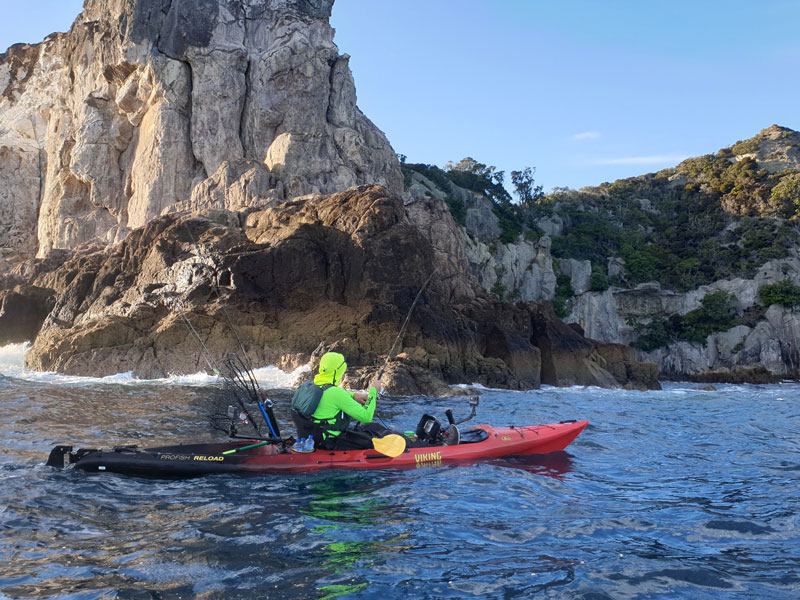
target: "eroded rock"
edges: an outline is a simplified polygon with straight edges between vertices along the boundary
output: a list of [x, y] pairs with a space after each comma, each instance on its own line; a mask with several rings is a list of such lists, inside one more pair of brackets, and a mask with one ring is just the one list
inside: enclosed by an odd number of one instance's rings
[[[37, 283], [56, 291], [56, 301], [26, 359], [28, 367], [81, 374], [106, 375], [129, 370], [144, 378], [201, 369], [206, 357], [183, 319], [188, 317], [217, 362], [239, 345], [226, 320], [230, 316], [254, 363], [293, 368], [306, 363], [322, 344], [333, 344], [348, 357], [356, 382], [366, 382], [383, 364], [416, 295], [440, 260], [438, 251], [408, 215], [401, 199], [376, 186], [362, 186], [335, 195], [300, 197], [278, 207], [267, 207], [242, 215], [219, 209], [189, 217], [166, 215], [133, 232], [122, 242], [109, 248], [82, 251], [49, 272], [34, 265], [27, 270]], [[474, 382], [493, 387], [534, 388], [543, 383], [647, 387], [648, 382], [625, 370], [626, 354], [617, 360], [558, 320], [549, 308], [506, 304], [455, 273], [440, 278], [438, 270], [424, 291], [387, 371], [388, 390], [392, 393], [442, 393], [448, 384]]]
[[47, 316], [53, 307], [54, 295], [52, 290], [40, 287], [23, 284], [0, 290], [0, 346], [8, 344], [28, 342], [35, 338]]

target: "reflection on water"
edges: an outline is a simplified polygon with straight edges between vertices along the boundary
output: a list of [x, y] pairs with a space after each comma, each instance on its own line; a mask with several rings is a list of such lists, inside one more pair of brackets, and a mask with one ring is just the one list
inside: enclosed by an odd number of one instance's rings
[[572, 457], [568, 452], [563, 451], [544, 454], [515, 457], [509, 457], [488, 461], [492, 464], [500, 467], [521, 469], [533, 474], [546, 476], [561, 479], [572, 470]]
[[376, 526], [388, 512], [389, 502], [384, 498], [370, 498], [365, 496], [379, 487], [385, 487], [391, 484], [391, 475], [384, 479], [346, 474], [334, 474], [329, 477], [320, 477], [310, 482], [307, 487], [308, 507], [301, 510], [302, 514], [327, 521], [348, 524], [356, 524], [364, 526]]

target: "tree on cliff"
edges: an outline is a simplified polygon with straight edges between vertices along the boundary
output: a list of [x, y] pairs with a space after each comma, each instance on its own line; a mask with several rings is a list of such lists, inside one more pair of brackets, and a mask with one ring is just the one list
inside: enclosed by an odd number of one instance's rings
[[521, 171], [511, 171], [511, 180], [521, 204], [527, 207], [531, 206], [544, 196], [542, 185], [536, 186], [533, 176], [536, 168], [526, 167]]
[[455, 163], [451, 161], [445, 165], [445, 170], [452, 182], [459, 186], [485, 195], [498, 204], [507, 205], [511, 204], [511, 197], [503, 185], [505, 176], [505, 172], [477, 161], [469, 156]]

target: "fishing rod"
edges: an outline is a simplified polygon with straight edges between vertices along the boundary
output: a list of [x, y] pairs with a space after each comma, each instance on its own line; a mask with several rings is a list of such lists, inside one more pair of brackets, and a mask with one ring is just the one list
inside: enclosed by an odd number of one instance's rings
[[187, 326], [197, 339], [203, 351], [203, 357], [210, 371], [214, 373], [214, 375], [219, 376], [220, 372], [216, 362], [200, 335], [189, 319], [183, 307], [183, 303], [179, 298], [175, 297], [173, 299], [173, 308], [177, 309]]
[[[173, 308], [180, 314], [190, 331], [196, 338], [202, 348], [204, 360], [209, 368], [216, 376], [220, 376], [220, 370], [213, 356], [197, 330], [191, 322], [183, 306], [181, 298], [173, 297]], [[255, 430], [257, 435], [261, 435], [255, 421], [246, 406], [234, 391], [234, 395], [243, 413]], [[225, 377], [226, 381], [231, 381], [236, 386], [236, 382], [229, 377]], [[227, 416], [232, 421], [233, 417]], [[229, 427], [229, 432], [233, 431]]]
[[[220, 376], [220, 371], [216, 364], [216, 362], [201, 337], [181, 306], [182, 302], [178, 301], [178, 310], [191, 332], [195, 335], [201, 346], [204, 352], [204, 358], [208, 366], [216, 376]], [[262, 435], [255, 421], [246, 406], [236, 393], [233, 394], [245, 416], [253, 427], [257, 435]], [[259, 407], [269, 427], [269, 421], [262, 404], [259, 401]], [[234, 432], [229, 427], [229, 433]]]
[[379, 371], [377, 378], [380, 381], [387, 366], [395, 350], [396, 345], [400, 342], [404, 334], [410, 319], [412, 313], [425, 288], [431, 280], [437, 269], [434, 269], [430, 274], [419, 290], [411, 305], [403, 323], [403, 324], [388, 353], [384, 364]]
[[[280, 438], [280, 430], [272, 409], [273, 404], [260, 387], [256, 378], [251, 360], [239, 334], [233, 323], [212, 272], [210, 279], [211, 286], [216, 295], [228, 325], [236, 340], [243, 356], [233, 353], [238, 361], [238, 366], [231, 360], [226, 361], [229, 373], [228, 379], [237, 387], [248, 395], [258, 406], [266, 424], [273, 438]], [[202, 250], [193, 235], [185, 219], [183, 225], [199, 258], [205, 258], [207, 262], [213, 264], [213, 258], [209, 256], [204, 256]], [[241, 402], [240, 404], [259, 435], [261, 434], [252, 417]], [[246, 375], [247, 381], [242, 373]]]
[[[391, 347], [385, 361], [376, 378], [379, 382], [382, 378], [385, 370], [394, 353], [396, 347], [403, 337], [413, 311], [423, 292], [437, 270], [435, 268], [430, 274], [418, 291], [408, 311], [400, 330]], [[378, 416], [376, 411], [375, 417], [385, 428], [390, 429], [383, 420]], [[379, 395], [383, 395], [382, 391]]]

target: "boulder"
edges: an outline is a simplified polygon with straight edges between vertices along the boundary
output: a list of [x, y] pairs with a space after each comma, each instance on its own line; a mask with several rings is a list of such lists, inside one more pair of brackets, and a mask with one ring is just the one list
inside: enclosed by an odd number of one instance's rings
[[639, 365], [631, 349], [617, 344], [601, 344], [585, 338], [577, 331], [557, 318], [549, 302], [539, 302], [529, 305], [533, 330], [532, 341], [541, 351], [541, 383], [558, 386], [573, 385], [594, 385], [604, 387], [615, 387], [626, 386], [636, 389], [658, 389], [658, 368], [655, 364]]
[[587, 260], [581, 261], [573, 259], [561, 259], [559, 262], [559, 267], [562, 273], [570, 277], [570, 283], [573, 293], [577, 295], [587, 292], [590, 288], [590, 280], [592, 268], [591, 262]]
[[[720, 382], [738, 384], [770, 384], [779, 383], [782, 378], [769, 371], [764, 367], [760, 365], [752, 365], [754, 366], [738, 367], [727, 369], [709, 370], [699, 373], [692, 374], [687, 377], [689, 381], [701, 383], [711, 383]], [[714, 386], [705, 386], [700, 389], [706, 389], [710, 387], [712, 391]]]
[[53, 307], [54, 299], [54, 294], [53, 290], [25, 284], [13, 286], [9, 289], [0, 289], [0, 346], [31, 341], [35, 338], [47, 316]]
[[499, 237], [502, 231], [499, 225], [499, 220], [492, 209], [492, 203], [486, 198], [473, 194], [471, 200], [470, 204], [466, 210], [465, 228], [469, 232], [482, 241], [487, 243], [491, 243]]

